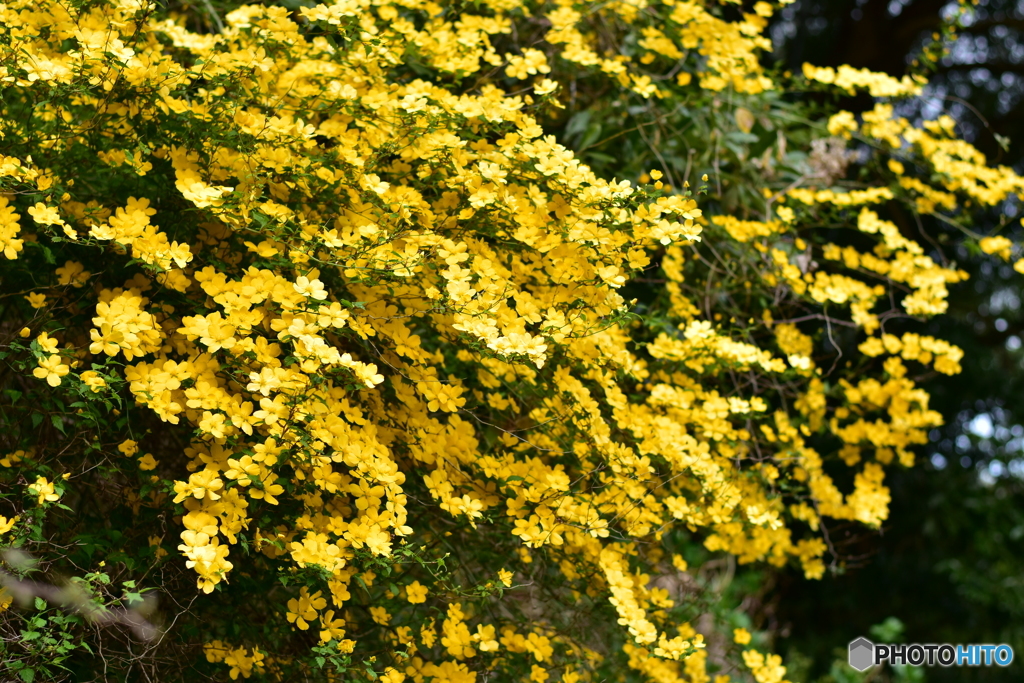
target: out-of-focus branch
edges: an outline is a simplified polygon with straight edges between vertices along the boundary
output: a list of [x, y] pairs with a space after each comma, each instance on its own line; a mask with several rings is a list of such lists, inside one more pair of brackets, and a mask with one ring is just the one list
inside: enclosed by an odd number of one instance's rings
[[[82, 615], [92, 624], [102, 626], [121, 624], [127, 625], [140, 640], [151, 641], [161, 636], [161, 630], [146, 619], [156, 607], [156, 597], [144, 597], [138, 606], [110, 608], [96, 603], [83, 587], [72, 582], [62, 586], [34, 581], [22, 580], [4, 570], [0, 570], [0, 586], [7, 590], [20, 606], [28, 606], [37, 597], [71, 612]], [[25, 560], [23, 553], [8, 550], [3, 552], [3, 559], [13, 565]], [[21, 557], [9, 557], [15, 554]]]

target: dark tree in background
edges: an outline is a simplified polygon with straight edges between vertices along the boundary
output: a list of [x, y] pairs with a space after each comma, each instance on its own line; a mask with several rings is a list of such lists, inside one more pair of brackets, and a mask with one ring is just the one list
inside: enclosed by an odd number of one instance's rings
[[[956, 117], [973, 142], [994, 162], [1018, 167], [1024, 157], [1024, 119], [1020, 116], [1024, 94], [1024, 3], [1007, 0], [981, 0], [974, 6], [972, 16], [959, 28], [957, 40], [948, 43], [949, 52], [929, 75], [934, 102]], [[798, 69], [804, 61], [829, 67], [844, 64], [899, 75], [914, 67], [922, 47], [941, 29], [943, 22], [955, 13], [956, 3], [945, 0], [800, 0], [782, 10], [771, 34], [776, 46], [774, 57], [790, 69]]]
[[[977, 256], [976, 237], [999, 234], [1020, 241], [1022, 206], [1008, 203], [995, 213], [980, 218], [964, 243], [938, 223], [924, 224], [935, 235], [933, 258], [953, 261], [972, 275], [950, 299], [957, 304], [929, 331], [965, 349], [964, 372], [954, 377], [935, 376], [929, 385], [934, 407], [945, 415], [947, 426], [931, 432], [932, 441], [918, 467], [893, 473], [889, 482], [894, 502], [889, 520], [876, 537], [854, 537], [838, 525], [833, 531], [844, 557], [845, 570], [814, 584], [785, 571], [775, 575], [760, 617], [778, 636], [777, 650], [787, 654], [792, 680], [865, 680], [833, 665], [837, 658], [845, 659], [845, 643], [890, 619], [873, 637], [901, 639], [905, 642], [1008, 643], [1024, 658], [1024, 322], [1022, 277], [1008, 266], [994, 267]], [[929, 118], [943, 110], [958, 119], [963, 134], [996, 163], [1024, 169], [1024, 2], [980, 0], [930, 75]], [[923, 47], [932, 42], [957, 5], [935, 0], [801, 0], [783, 10], [772, 31], [780, 67], [797, 71], [805, 61], [821, 65], [849, 64], [899, 76], [922, 65], [917, 61]], [[1024, 664], [1017, 660], [1009, 668], [962, 668], [875, 672], [873, 680], [1024, 681]], [[850, 109], [871, 107], [870, 100], [849, 102]]]
[[843, 64], [855, 65], [893, 74], [902, 74], [908, 63], [907, 56], [912, 55], [923, 37], [941, 27], [941, 10], [950, 3], [943, 0], [913, 0], [909, 2], [876, 0], [862, 1], [810, 2], [805, 0], [792, 4], [781, 11], [781, 20], [774, 26], [773, 37], [777, 47], [776, 56], [792, 66], [798, 66], [806, 61], [822, 65], [837, 66]]

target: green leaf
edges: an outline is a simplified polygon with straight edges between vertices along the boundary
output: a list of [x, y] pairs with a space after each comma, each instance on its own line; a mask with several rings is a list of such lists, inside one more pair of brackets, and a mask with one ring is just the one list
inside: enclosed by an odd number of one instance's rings
[[21, 670], [19, 674], [22, 680], [26, 683], [33, 683], [35, 676], [35, 670], [26, 668]]
[[66, 435], [64, 422], [61, 415], [55, 413], [50, 415], [51, 422], [55, 428], [62, 433]]

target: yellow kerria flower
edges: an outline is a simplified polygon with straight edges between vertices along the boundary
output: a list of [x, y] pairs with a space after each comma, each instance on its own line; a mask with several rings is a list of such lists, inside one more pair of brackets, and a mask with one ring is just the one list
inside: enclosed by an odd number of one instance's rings
[[387, 626], [390, 621], [391, 616], [384, 607], [374, 606], [369, 608], [372, 620], [376, 623], [383, 626]]
[[64, 223], [56, 209], [48, 206], [40, 202], [28, 209], [28, 213], [36, 223], [44, 225], [60, 225]]
[[47, 298], [45, 294], [39, 293], [30, 293], [24, 297], [34, 309], [45, 308]]
[[15, 516], [9, 519], [3, 516], [0, 516], [0, 535], [4, 534], [11, 530], [20, 517], [19, 516]]
[[81, 374], [81, 379], [89, 388], [94, 393], [98, 393], [102, 388], [106, 386], [106, 381], [97, 373], [93, 371], [86, 371]]
[[534, 91], [536, 95], [542, 96], [550, 93], [557, 89], [559, 84], [557, 82], [550, 79], [544, 79], [534, 86]]
[[38, 378], [45, 379], [51, 387], [55, 387], [61, 384], [61, 378], [70, 371], [69, 365], [63, 364], [59, 355], [55, 354], [44, 360], [39, 361], [39, 366], [33, 370], [33, 375]]
[[38, 477], [35, 483], [28, 486], [29, 491], [37, 496], [37, 504], [41, 505], [45, 502], [53, 502], [59, 500], [60, 494], [56, 493], [53, 484], [49, 482], [45, 477]]
[[58, 344], [57, 340], [49, 336], [46, 332], [42, 332], [37, 338], [36, 340], [39, 345], [46, 353], [51, 354], [56, 353]]
[[55, 269], [59, 279], [59, 284], [64, 285], [71, 285], [77, 288], [81, 288], [92, 274], [86, 271], [81, 263], [68, 260], [63, 267]]
[[428, 589], [417, 581], [414, 581], [406, 587], [406, 598], [409, 603], [414, 604], [425, 603], [428, 592]]
[[310, 279], [305, 276], [299, 276], [293, 286], [296, 292], [304, 296], [319, 300], [326, 299], [327, 293], [322, 282], [318, 279]]

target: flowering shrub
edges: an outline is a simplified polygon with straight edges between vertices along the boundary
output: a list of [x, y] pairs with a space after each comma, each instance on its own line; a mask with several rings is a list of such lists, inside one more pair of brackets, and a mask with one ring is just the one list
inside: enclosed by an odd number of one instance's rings
[[[878, 527], [888, 514], [885, 468], [913, 465], [913, 450], [941, 420], [913, 373], [958, 373], [962, 351], [913, 327], [946, 309], [947, 286], [966, 277], [908, 235], [906, 215], [968, 225], [973, 207], [995, 206], [1024, 190], [1024, 180], [957, 138], [949, 117], [912, 124], [885, 98], [863, 116], [783, 102], [786, 87], [913, 98], [923, 83], [843, 67], [773, 76], [759, 65], [775, 3], [758, 2], [749, 13], [710, 2], [476, 3], [364, 0], [163, 10], [142, 0], [16, 0], [0, 6], [0, 224], [3, 384], [0, 544], [30, 552], [52, 576], [78, 575], [78, 598], [49, 595], [35, 609], [80, 615], [60, 625], [78, 637], [58, 659], [32, 639], [3, 647], [24, 681], [37, 672], [149, 670], [160, 680], [194, 677], [399, 681], [604, 680], [705, 681], [732, 661], [760, 683], [776, 683], [786, 674], [777, 656], [750, 649], [729, 659], [711, 658], [684, 590], [689, 564], [713, 551], [745, 562], [797, 563], [811, 580], [839, 562], [824, 530], [829, 519]], [[565, 142], [582, 131], [560, 126], [561, 111], [578, 97], [676, 125], [679, 136], [647, 145], [648, 173], [596, 154], [588, 165]], [[8, 554], [3, 606], [24, 592], [32, 564]], [[132, 626], [90, 630], [86, 602]], [[681, 140], [690, 148], [685, 163], [657, 163], [661, 145]], [[1014, 243], [992, 235], [979, 248], [1011, 260]], [[6, 634], [24, 633], [21, 610], [2, 614]], [[624, 149], [646, 133], [625, 130]], [[577, 147], [615, 148], [592, 137]]]

